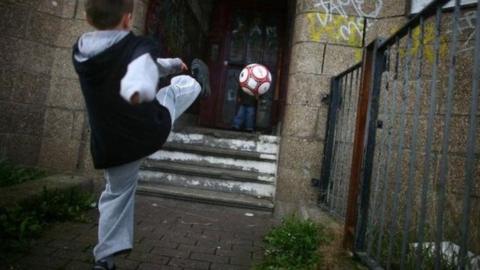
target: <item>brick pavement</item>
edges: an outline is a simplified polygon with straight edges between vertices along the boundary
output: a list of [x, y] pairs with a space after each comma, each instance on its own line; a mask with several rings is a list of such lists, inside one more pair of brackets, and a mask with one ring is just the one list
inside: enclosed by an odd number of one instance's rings
[[[277, 222], [270, 213], [188, 202], [141, 196], [137, 196], [136, 210], [135, 244], [132, 253], [121, 255], [116, 258], [117, 269], [154, 270], [158, 269], [167, 270], [193, 269], [230, 270], [250, 269], [253, 264], [261, 258], [262, 236]], [[97, 224], [93, 223], [69, 223], [57, 224], [47, 231], [36, 243], [29, 255], [10, 255], [16, 260], [13, 267], [0, 266], [0, 269], [51, 269], [91, 269], [92, 250], [96, 240], [97, 232]], [[89, 213], [92, 221], [96, 220], [97, 211], [93, 210]], [[253, 213], [252, 217], [244, 214]]]

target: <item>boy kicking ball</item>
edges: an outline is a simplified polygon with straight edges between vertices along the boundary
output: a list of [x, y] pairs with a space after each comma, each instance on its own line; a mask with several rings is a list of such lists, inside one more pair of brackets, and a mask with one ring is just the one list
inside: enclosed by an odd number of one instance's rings
[[73, 59], [75, 69], [78, 74], [88, 114], [91, 131], [91, 152], [95, 168], [104, 170], [106, 185], [99, 200], [98, 242], [94, 249], [95, 264], [93, 270], [115, 269], [114, 255], [133, 248], [134, 199], [140, 165], [145, 157], [159, 150], [166, 140], [176, 119], [190, 106], [201, 92], [209, 93], [209, 80], [208, 69], [202, 61], [197, 59], [191, 63], [192, 77], [185, 75], [173, 77], [170, 85], [157, 91], [159, 78], [184, 72], [189, 69], [179, 58], [171, 59], [160, 58], [157, 47], [148, 39], [136, 36], [130, 32], [133, 8], [133, 0], [86, 0], [85, 5], [87, 20], [96, 30], [82, 35], [74, 46]]

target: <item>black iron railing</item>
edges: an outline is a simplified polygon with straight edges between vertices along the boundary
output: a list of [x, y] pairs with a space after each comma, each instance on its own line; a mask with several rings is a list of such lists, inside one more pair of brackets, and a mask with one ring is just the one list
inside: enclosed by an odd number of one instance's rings
[[329, 96], [329, 114], [327, 122], [326, 140], [324, 152], [320, 186], [320, 203], [324, 209], [336, 216], [343, 219], [345, 215], [347, 206], [347, 197], [350, 172], [350, 166], [353, 140], [353, 136], [355, 129], [355, 117], [357, 106], [359, 84], [361, 80], [361, 74], [362, 64], [358, 63], [340, 74], [332, 78], [331, 83], [331, 88]]
[[370, 268], [403, 269], [480, 269], [480, 147], [479, 100], [480, 50], [480, 5], [464, 6], [457, 0], [453, 9], [443, 9], [448, 0], [436, 0], [412, 19], [394, 35], [385, 40], [377, 40], [365, 48], [361, 77], [356, 73], [360, 66], [349, 69], [332, 80], [331, 100], [321, 184], [321, 203], [331, 211], [345, 218], [345, 246], [352, 249]]

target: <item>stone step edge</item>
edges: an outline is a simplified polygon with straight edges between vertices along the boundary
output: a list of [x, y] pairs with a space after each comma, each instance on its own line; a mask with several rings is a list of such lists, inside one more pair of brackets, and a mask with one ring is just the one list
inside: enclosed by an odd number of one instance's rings
[[178, 162], [184, 164], [196, 165], [206, 167], [218, 168], [230, 170], [238, 170], [258, 173], [270, 175], [276, 175], [277, 169], [277, 160], [254, 160], [240, 159], [233, 157], [227, 157], [211, 156], [194, 153], [183, 152], [181, 151], [160, 149], [160, 150], [150, 155], [148, 158], [157, 161]]
[[[211, 178], [218, 181], [224, 180], [242, 182], [268, 184], [275, 185], [275, 175], [271, 174], [265, 174], [236, 170], [221, 169], [212, 167], [203, 168], [197, 165], [176, 162], [162, 161], [147, 159], [142, 166], [142, 170], [155, 171], [159, 171], [164, 173], [181, 174], [181, 175], [196, 176]], [[265, 180], [258, 178], [263, 176], [264, 177], [272, 178], [272, 180]]]
[[183, 134], [196, 134], [213, 137], [214, 138], [249, 140], [260, 142], [262, 141], [266, 141], [274, 143], [279, 143], [280, 139], [278, 136], [253, 133], [235, 131], [227, 130], [216, 129], [197, 127], [183, 127], [185, 128], [176, 129], [172, 132]]
[[274, 204], [269, 200], [255, 198], [251, 196], [232, 193], [209, 191], [189, 188], [160, 185], [155, 185], [155, 186], [144, 184], [140, 184], [137, 188], [137, 193], [142, 195], [155, 196], [167, 198], [176, 199], [187, 201], [219, 205], [241, 208], [266, 211], [272, 212], [274, 208]]
[[242, 151], [222, 148], [215, 148], [207, 146], [202, 145], [186, 144], [167, 142], [162, 148], [162, 150], [184, 152], [193, 153], [207, 155], [212, 156], [231, 157], [239, 159], [254, 160], [266, 161], [264, 160], [272, 161], [277, 161], [277, 155], [273, 154], [266, 154], [255, 152]]
[[[267, 160], [250, 160], [236, 159], [228, 157], [221, 157], [203, 156], [198, 154], [174, 151], [166, 150], [162, 149], [148, 157], [148, 160], [152, 160], [160, 162], [173, 162], [181, 164], [193, 165], [211, 168], [217, 168], [221, 169], [242, 171], [268, 175], [276, 175], [276, 170], [277, 164], [275, 161]], [[265, 169], [261, 167], [266, 165], [273, 168]]]
[[175, 173], [147, 171], [143, 170], [139, 174], [139, 183], [155, 185], [163, 185], [181, 187], [203, 190], [206, 190], [222, 192], [238, 194], [259, 198], [269, 199], [274, 197], [275, 191], [275, 185], [270, 183], [242, 182], [233, 180], [210, 178], [199, 176], [193, 176]]
[[204, 145], [212, 147], [219, 147], [229, 149], [233, 149], [243, 151], [259, 152], [260, 153], [273, 154], [279, 148], [279, 143], [275, 142], [268, 141], [249, 140], [244, 138], [242, 139], [230, 139], [222, 137], [216, 137], [200, 134], [190, 133], [171, 133], [166, 141], [168, 142], [185, 144], [200, 145]]

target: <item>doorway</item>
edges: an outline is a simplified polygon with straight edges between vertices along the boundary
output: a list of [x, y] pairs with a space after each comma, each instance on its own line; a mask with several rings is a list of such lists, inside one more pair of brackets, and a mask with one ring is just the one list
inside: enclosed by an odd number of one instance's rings
[[[211, 93], [209, 97], [197, 100], [181, 118], [176, 127], [200, 126], [218, 129], [230, 129], [236, 112], [239, 106], [237, 97], [238, 93], [238, 77], [240, 72], [247, 64], [254, 63], [262, 64], [270, 70], [273, 80], [270, 90], [257, 102], [256, 129], [264, 133], [272, 133], [278, 125], [285, 102], [287, 79], [287, 72], [288, 68], [290, 33], [292, 12], [294, 5], [285, 0], [206, 0], [198, 1], [176, 0], [151, 0], [146, 19], [146, 34], [158, 42], [160, 50], [165, 57], [181, 57], [187, 64], [194, 58], [203, 58], [209, 67], [211, 76]], [[163, 83], [166, 84], [170, 81], [166, 77]]]
[[218, 1], [212, 15], [212, 22], [208, 45], [208, 63], [211, 74], [212, 94], [200, 102], [199, 123], [202, 126], [224, 129], [230, 129], [239, 105], [238, 95], [239, 93], [238, 78], [241, 71], [247, 64], [258, 63], [267, 67], [272, 74], [272, 85], [269, 91], [261, 97], [257, 103], [256, 124], [256, 129], [269, 134], [278, 122], [281, 102], [286, 87], [280, 83], [280, 75], [282, 71], [283, 56], [286, 49], [282, 44], [289, 44], [285, 32], [287, 22], [286, 9], [284, 1], [244, 1]]

